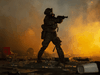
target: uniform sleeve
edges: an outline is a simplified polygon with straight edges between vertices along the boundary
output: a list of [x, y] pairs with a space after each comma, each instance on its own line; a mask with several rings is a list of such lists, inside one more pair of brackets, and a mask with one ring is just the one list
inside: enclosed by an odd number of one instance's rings
[[64, 20], [61, 18], [56, 17], [58, 18], [55, 17], [51, 17], [51, 18], [47, 16], [44, 18], [44, 24], [49, 25], [55, 25], [56, 23], [60, 23]]
[[58, 23], [60, 23], [64, 20], [61, 18], [55, 18], [55, 22]]

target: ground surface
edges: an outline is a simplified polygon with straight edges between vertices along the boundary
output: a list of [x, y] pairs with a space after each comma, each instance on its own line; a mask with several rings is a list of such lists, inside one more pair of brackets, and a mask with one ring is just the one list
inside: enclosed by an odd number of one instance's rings
[[21, 75], [100, 75], [98, 73], [94, 73], [82, 74], [78, 74], [77, 71], [77, 65], [83, 64], [86, 63], [90, 63], [88, 62], [67, 62], [67, 64], [65, 65], [65, 69], [63, 64], [61, 64], [57, 66], [54, 66], [58, 63], [54, 61], [49, 60], [51, 61], [44, 60], [43, 63], [38, 63], [34, 60], [30, 60], [32, 61], [18, 61], [14, 62], [4, 61], [0, 61], [0, 75], [8, 75], [8, 72], [11, 73], [15, 74], [17, 71], [20, 72]]

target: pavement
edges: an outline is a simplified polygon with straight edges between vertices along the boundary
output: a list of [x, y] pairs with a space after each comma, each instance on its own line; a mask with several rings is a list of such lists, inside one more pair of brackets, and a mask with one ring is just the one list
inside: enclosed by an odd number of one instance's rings
[[100, 75], [99, 73], [94, 73], [80, 74], [77, 72], [77, 66], [81, 64], [90, 63], [88, 62], [83, 62], [85, 61], [79, 62], [77, 62], [73, 61], [75, 62], [72, 61], [66, 62], [65, 66], [61, 63], [60, 65], [56, 66], [55, 66], [58, 62], [51, 60], [47, 61], [49, 60], [43, 60], [43, 62], [41, 63], [37, 63], [36, 60], [32, 60], [30, 61], [26, 60], [24, 61], [20, 61], [12, 62], [4, 60], [5, 61], [1, 60], [0, 61], [0, 75], [18, 75], [17, 73], [19, 73], [19, 75], [95, 75]]

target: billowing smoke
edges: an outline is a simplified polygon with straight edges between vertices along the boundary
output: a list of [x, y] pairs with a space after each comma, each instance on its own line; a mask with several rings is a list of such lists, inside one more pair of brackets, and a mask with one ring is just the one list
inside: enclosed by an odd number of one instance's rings
[[[100, 13], [99, 8], [100, 10], [100, 1], [94, 1], [90, 0], [92, 1], [87, 2], [87, 7], [85, 10], [83, 6], [81, 7], [80, 8], [80, 12], [78, 16], [71, 21], [69, 21], [70, 23], [68, 24], [71, 24], [68, 30], [68, 36], [66, 34], [66, 36], [64, 40], [66, 39], [66, 41], [64, 42], [68, 43], [67, 47], [68, 45], [69, 54], [71, 54], [71, 56], [75, 56], [88, 57], [98, 56], [99, 58], [100, 48], [100, 40], [99, 42], [100, 38], [99, 34], [100, 32], [100, 26], [99, 26], [100, 24], [99, 19], [100, 21], [100, 16], [99, 18]], [[67, 37], [69, 38], [67, 40], [66, 37]], [[64, 30], [67, 29], [66, 27]]]
[[28, 0], [14, 0], [16, 1], [11, 0], [7, 1], [9, 0], [1, 0], [0, 3], [0, 38], [1, 36], [0, 43], [0, 47], [10, 47], [12, 51], [21, 53], [22, 55], [21, 51], [22, 52], [24, 53], [28, 48], [32, 48], [37, 51], [38, 50], [39, 50], [41, 39], [40, 40], [40, 35], [41, 29], [40, 29], [42, 22], [42, 18], [38, 12], [37, 11], [35, 7], [31, 4], [30, 3]]
[[[54, 9], [53, 10], [54, 14], [55, 12], [55, 16], [60, 15], [64, 15], [69, 17], [69, 18], [64, 20], [63, 23], [59, 24], [59, 30], [58, 35], [62, 41], [62, 47], [65, 54], [65, 56], [84, 56], [85, 53], [87, 54], [88, 53], [84, 51], [88, 46], [89, 51], [91, 50], [89, 44], [90, 46], [93, 42], [94, 36], [93, 34], [87, 33], [87, 31], [92, 33], [92, 32], [96, 31], [95, 32], [94, 34], [98, 32], [99, 28], [99, 23], [98, 21], [100, 20], [99, 16], [100, 11], [99, 10], [100, 6], [99, 5], [100, 1], [98, 0], [93, 1], [93, 0], [54, 0], [0, 0], [0, 47], [10, 47], [12, 51], [19, 52], [19, 53], [27, 51], [28, 48], [32, 48], [37, 52], [38, 52], [41, 46], [41, 41], [42, 43], [41, 37], [41, 33], [42, 29], [41, 28], [41, 24], [43, 24], [44, 12], [45, 9], [49, 7]], [[54, 46], [51, 42], [49, 46], [46, 50], [48, 52], [52, 54], [52, 49], [53, 51]], [[90, 38], [88, 41], [87, 38], [87, 37], [91, 37]], [[97, 25], [95, 25], [94, 25], [96, 21]], [[87, 42], [84, 42], [85, 39]], [[98, 37], [98, 35], [94, 35], [96, 36]], [[82, 52], [82, 50], [84, 53], [80, 53]], [[99, 50], [99, 47], [95, 47], [98, 48]], [[54, 55], [56, 52], [55, 50]], [[91, 38], [92, 36], [93, 38], [93, 39]], [[86, 45], [83, 44], [87, 43], [86, 44]], [[90, 30], [88, 29], [91, 28]], [[95, 30], [94, 28], [95, 26]], [[85, 37], [83, 37], [84, 35]], [[93, 45], [91, 46], [93, 47]], [[91, 48], [93, 49], [95, 48]], [[96, 27], [97, 26], [97, 29]], [[95, 38], [96, 40], [96, 37]], [[82, 42], [84, 43], [81, 43]], [[92, 51], [93, 53], [93, 50]]]

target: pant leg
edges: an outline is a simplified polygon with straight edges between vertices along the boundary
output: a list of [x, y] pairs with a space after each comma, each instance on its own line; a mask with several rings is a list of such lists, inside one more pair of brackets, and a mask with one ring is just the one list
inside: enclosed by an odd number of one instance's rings
[[38, 53], [38, 60], [41, 60], [41, 58], [45, 50], [48, 46], [51, 40], [50, 35], [47, 35], [42, 43], [42, 46], [39, 52]]
[[64, 60], [64, 54], [62, 48], [58, 45], [56, 45], [57, 52], [59, 57], [61, 63], [62, 62], [63, 64]]
[[52, 41], [53, 43], [56, 47], [56, 49], [61, 63], [62, 62], [63, 64], [64, 60], [64, 55], [63, 51], [61, 47], [61, 39], [60, 41], [59, 37], [54, 37]]
[[42, 54], [43, 56], [44, 50], [48, 47], [46, 46], [42, 46], [39, 52], [38, 53], [38, 60], [41, 60]]

